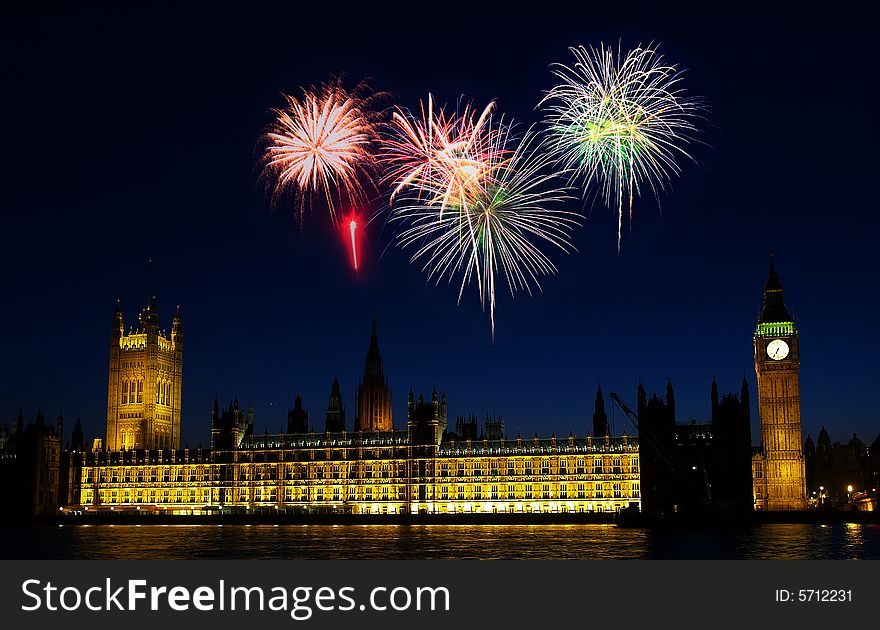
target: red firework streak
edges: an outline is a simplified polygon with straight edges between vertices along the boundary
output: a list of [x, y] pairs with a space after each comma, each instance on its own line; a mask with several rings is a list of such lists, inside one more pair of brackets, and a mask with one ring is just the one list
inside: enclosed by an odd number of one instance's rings
[[358, 226], [356, 220], [352, 219], [349, 224], [351, 241], [352, 256], [354, 269], [356, 272], [358, 269], [357, 251], [356, 240], [356, 231]]
[[350, 258], [354, 271], [359, 271], [360, 263], [358, 256], [358, 252], [360, 241], [362, 237], [360, 228], [362, 224], [361, 217], [353, 211], [344, 217], [339, 225], [344, 246], [347, 250], [350, 246]]

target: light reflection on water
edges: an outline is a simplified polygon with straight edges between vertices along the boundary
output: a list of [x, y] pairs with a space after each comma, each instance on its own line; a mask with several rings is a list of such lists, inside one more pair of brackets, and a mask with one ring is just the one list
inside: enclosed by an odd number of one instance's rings
[[636, 558], [695, 559], [880, 559], [880, 526], [853, 524], [821, 525], [775, 524], [734, 531], [659, 531], [584, 524], [578, 525], [162, 525], [105, 525], [41, 528], [15, 534], [20, 544], [3, 546], [2, 558], [141, 559], [210, 559], [233, 558], [266, 559], [631, 559]]

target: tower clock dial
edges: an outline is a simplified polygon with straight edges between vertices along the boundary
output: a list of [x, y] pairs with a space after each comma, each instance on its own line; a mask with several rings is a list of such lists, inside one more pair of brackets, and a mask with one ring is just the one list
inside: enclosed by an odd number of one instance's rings
[[789, 345], [784, 339], [775, 339], [768, 344], [766, 350], [769, 357], [774, 360], [781, 360], [787, 357], [789, 353]]

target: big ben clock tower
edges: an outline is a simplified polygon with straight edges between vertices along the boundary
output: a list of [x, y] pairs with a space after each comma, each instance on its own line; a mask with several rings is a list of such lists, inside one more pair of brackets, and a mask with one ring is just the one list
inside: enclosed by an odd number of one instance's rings
[[774, 261], [771, 254], [769, 275], [764, 290], [763, 308], [757, 322], [754, 338], [754, 354], [757, 379], [760, 420], [761, 452], [754, 457], [753, 466], [755, 505], [757, 509], [776, 510], [806, 509], [806, 494], [804, 464], [802, 449], [799, 386], [799, 357], [798, 334], [792, 317], [786, 308], [782, 286], [777, 276]]

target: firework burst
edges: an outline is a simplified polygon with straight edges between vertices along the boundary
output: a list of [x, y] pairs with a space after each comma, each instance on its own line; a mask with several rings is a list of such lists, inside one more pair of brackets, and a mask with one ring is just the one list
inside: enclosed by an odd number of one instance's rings
[[370, 107], [373, 96], [362, 82], [350, 93], [337, 81], [323, 85], [320, 89], [304, 89], [301, 98], [285, 95], [286, 106], [271, 110], [272, 118], [261, 138], [262, 151], [260, 160], [261, 176], [276, 207], [283, 198], [293, 198], [296, 214], [302, 224], [306, 206], [317, 197], [325, 200], [332, 220], [336, 223], [336, 205], [340, 203], [358, 204], [365, 199], [364, 184], [370, 182], [375, 162], [371, 148], [377, 139], [376, 116]]
[[458, 280], [460, 301], [466, 285], [475, 282], [483, 308], [488, 307], [494, 337], [495, 297], [499, 273], [512, 295], [518, 290], [540, 289], [539, 277], [556, 272], [555, 266], [541, 246], [549, 246], [566, 252], [572, 250], [569, 233], [579, 222], [579, 215], [558, 208], [560, 202], [569, 197], [568, 187], [556, 185], [551, 168], [553, 159], [530, 130], [519, 140], [512, 133], [512, 126], [492, 117], [492, 105], [479, 114], [468, 105], [461, 114], [445, 115], [443, 111], [435, 111], [430, 97], [419, 118], [399, 110], [392, 121], [392, 133], [382, 154], [394, 192], [390, 220], [401, 224], [396, 243], [412, 252], [410, 261], [421, 263], [430, 280]]
[[391, 201], [392, 205], [396, 196], [408, 187], [433, 194], [430, 201], [439, 203], [441, 214], [451, 207], [461, 207], [462, 200], [479, 188], [480, 182], [493, 175], [487, 169], [496, 165], [491, 154], [495, 148], [498, 129], [487, 129], [486, 122], [495, 107], [491, 102], [479, 115], [468, 103], [461, 112], [448, 117], [442, 109], [435, 109], [433, 98], [429, 93], [426, 105], [422, 102], [420, 117], [416, 117], [401, 109], [392, 113], [391, 132], [386, 136], [380, 158], [387, 170], [383, 180], [392, 184]]
[[620, 251], [625, 204], [629, 206], [629, 219], [631, 223], [633, 199], [649, 187], [656, 198], [681, 171], [678, 158], [693, 159], [686, 147], [695, 140], [699, 130], [695, 124], [704, 108], [701, 100], [686, 96], [681, 86], [682, 72], [673, 65], [668, 65], [654, 47], [637, 48], [624, 54], [602, 44], [599, 48], [570, 48], [576, 60], [573, 66], [554, 64], [552, 72], [562, 81], [547, 93], [539, 105], [545, 107], [545, 119], [549, 126], [552, 138], [551, 146], [560, 165], [584, 182], [585, 190], [596, 185], [608, 207], [616, 207], [618, 211], [618, 251]]

